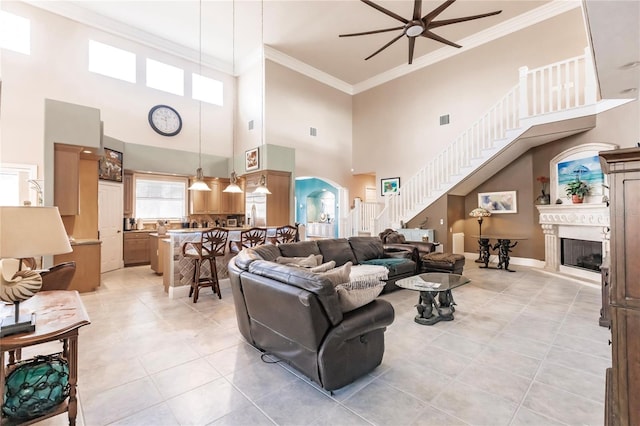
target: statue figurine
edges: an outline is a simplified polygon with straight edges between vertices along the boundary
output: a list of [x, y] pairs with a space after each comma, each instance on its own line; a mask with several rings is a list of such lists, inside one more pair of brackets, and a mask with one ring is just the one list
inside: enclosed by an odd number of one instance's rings
[[509, 255], [510, 249], [516, 246], [518, 242], [517, 241], [510, 245], [510, 240], [500, 240], [491, 248], [495, 249], [499, 249], [499, 262], [497, 266], [498, 269], [502, 269], [504, 265], [504, 270], [509, 270], [509, 260], [510, 256]]

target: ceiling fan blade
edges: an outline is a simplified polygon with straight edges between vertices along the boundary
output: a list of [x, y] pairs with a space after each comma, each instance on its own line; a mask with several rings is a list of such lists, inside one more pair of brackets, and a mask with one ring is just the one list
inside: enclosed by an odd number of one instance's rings
[[421, 10], [422, 0], [414, 0], [414, 5], [413, 20], [420, 20], [421, 18]]
[[482, 18], [499, 14], [503, 11], [499, 10], [501, 11], [496, 11], [488, 13], [483, 14], [464, 17], [450, 19], [446, 20], [438, 21], [433, 21], [429, 24], [429, 28], [435, 28], [456, 23], [473, 20]]
[[379, 53], [404, 36], [404, 33], [403, 33], [393, 39], [375, 52], [369, 56], [365, 58], [366, 61]]
[[446, 9], [453, 4], [456, 0], [448, 0], [435, 9], [430, 12], [422, 18], [422, 21], [428, 26], [431, 21]]
[[405, 24], [407, 24], [409, 21], [393, 12], [386, 9], [381, 6], [378, 5], [369, 0], [360, 0], [364, 3], [389, 16]]
[[385, 29], [375, 30], [364, 32], [357, 33], [343, 34], [339, 35], [339, 37], [347, 37], [365, 35], [373, 34], [398, 30], [404, 29], [404, 25], [399, 27], [389, 28]]
[[425, 30], [422, 34], [423, 37], [429, 38], [442, 43], [445, 44], [452, 46], [453, 47], [459, 48], [463, 47], [459, 45], [443, 38], [435, 34], [428, 30]]
[[412, 63], [414, 51], [416, 37], [408, 37], [409, 41], [409, 55], [408, 64], [411, 65]]

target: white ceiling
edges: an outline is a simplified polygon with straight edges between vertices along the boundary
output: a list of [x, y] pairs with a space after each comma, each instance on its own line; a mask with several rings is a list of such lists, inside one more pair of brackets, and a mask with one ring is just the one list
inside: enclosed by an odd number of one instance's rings
[[[121, 1], [86, 1], [27, 1], [32, 4], [81, 22], [157, 47], [226, 72], [232, 72], [234, 57], [236, 74], [242, 71], [243, 64], [256, 59], [262, 40], [267, 47], [267, 56], [325, 79], [335, 86], [347, 91], [356, 92], [462, 51], [581, 5], [579, 0], [498, 0], [458, 0], [438, 16], [437, 20], [454, 18], [502, 10], [499, 15], [438, 28], [433, 32], [463, 46], [462, 50], [422, 37], [417, 38], [413, 65], [407, 65], [408, 42], [405, 36], [368, 61], [364, 59], [395, 37], [400, 31], [339, 39], [339, 34], [367, 31], [400, 26], [400, 22], [357, 0], [243, 0]], [[640, 17], [637, 0], [605, 1], [585, 0], [596, 49], [604, 39], [606, 55], [596, 55], [599, 72], [601, 67], [607, 70], [601, 77], [600, 84], [609, 87], [601, 78], [618, 85], [634, 83], [639, 88], [640, 67], [626, 74], [628, 79], [620, 80], [620, 66], [640, 59], [638, 24]], [[407, 19], [411, 18], [414, 2], [410, 0], [373, 1]], [[423, 0], [422, 16], [442, 4], [444, 0]], [[615, 49], [609, 48], [612, 30], [616, 32], [615, 40], [625, 40], [615, 44]], [[632, 92], [623, 97], [638, 97]]]

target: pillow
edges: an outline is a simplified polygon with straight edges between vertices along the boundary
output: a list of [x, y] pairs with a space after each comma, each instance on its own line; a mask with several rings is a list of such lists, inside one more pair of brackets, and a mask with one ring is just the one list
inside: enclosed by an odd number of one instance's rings
[[310, 269], [310, 271], [316, 273], [325, 272], [329, 270], [334, 269], [336, 264], [334, 260], [327, 262], [317, 266]]
[[282, 264], [299, 266], [303, 267], [308, 268], [316, 267], [322, 263], [322, 255], [317, 255], [311, 254], [306, 257], [286, 257], [280, 256], [276, 258], [276, 263]]
[[376, 285], [362, 288], [350, 288], [349, 284], [341, 284], [336, 287], [341, 308], [343, 312], [349, 312], [367, 304], [374, 300], [382, 291], [384, 287], [384, 282]]
[[351, 262], [348, 262], [343, 265], [337, 268], [332, 269], [320, 274], [330, 279], [334, 287], [341, 284], [349, 283], [350, 279], [350, 275], [352, 264]]

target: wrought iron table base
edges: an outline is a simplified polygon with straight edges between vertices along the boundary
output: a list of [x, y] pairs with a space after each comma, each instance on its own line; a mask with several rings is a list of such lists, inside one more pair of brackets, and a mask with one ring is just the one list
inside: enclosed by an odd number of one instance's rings
[[[420, 291], [420, 295], [416, 307], [418, 314], [414, 319], [415, 322], [422, 325], [432, 325], [442, 321], [451, 321], [454, 319], [453, 312], [455, 312], [454, 302], [451, 290], [439, 291], [441, 292], [429, 291]], [[438, 297], [436, 301], [436, 293]]]

